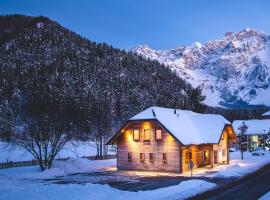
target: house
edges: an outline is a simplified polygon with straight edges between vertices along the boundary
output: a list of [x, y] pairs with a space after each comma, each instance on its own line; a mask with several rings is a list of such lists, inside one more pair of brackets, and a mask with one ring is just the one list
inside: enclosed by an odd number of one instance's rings
[[270, 119], [270, 111], [268, 111], [264, 113], [262, 115], [263, 120], [264, 119]]
[[245, 140], [244, 140], [247, 144], [247, 149], [249, 150], [253, 150], [259, 147], [269, 146], [270, 123], [270, 119], [264, 119], [260, 120], [256, 119], [253, 119], [249, 120], [235, 120], [232, 125], [238, 137], [242, 136], [241, 135], [239, 128], [244, 122], [247, 126], [248, 127], [244, 137]]
[[135, 170], [156, 171], [179, 172], [184, 172], [189, 170], [189, 164], [192, 159], [195, 168], [202, 167], [208, 165], [213, 166], [216, 164], [224, 164], [229, 163], [230, 158], [228, 149], [231, 141], [235, 140], [236, 136], [230, 122], [220, 115], [206, 114], [201, 114], [190, 111], [157, 107], [150, 107], [128, 120], [122, 127], [107, 143], [109, 145], [117, 145], [117, 168], [120, 170]]

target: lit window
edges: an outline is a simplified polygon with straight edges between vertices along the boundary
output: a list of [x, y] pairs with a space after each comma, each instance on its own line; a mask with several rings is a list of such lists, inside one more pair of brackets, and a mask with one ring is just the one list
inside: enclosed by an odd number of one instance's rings
[[185, 157], [185, 163], [188, 163], [189, 161], [189, 156], [188, 152], [186, 152]]
[[145, 154], [144, 153], [140, 153], [140, 161], [143, 162], [145, 161]]
[[167, 163], [167, 153], [163, 153], [163, 163]]
[[151, 129], [145, 129], [144, 132], [144, 141], [150, 141], [150, 134], [151, 136], [150, 132], [151, 133], [150, 130]]
[[139, 139], [139, 130], [134, 129], [133, 134], [133, 139], [134, 141], [138, 141]]
[[128, 160], [129, 162], [132, 161], [132, 153], [130, 151], [128, 154]]
[[150, 162], [154, 162], [154, 153], [150, 153], [149, 156]]
[[193, 159], [192, 158], [192, 152], [189, 152], [188, 156], [189, 154], [188, 158], [189, 156], [189, 160]]
[[156, 130], [156, 140], [161, 140], [162, 138], [162, 134], [161, 130]]
[[224, 138], [224, 134], [222, 134], [222, 140], [224, 140], [225, 136]]

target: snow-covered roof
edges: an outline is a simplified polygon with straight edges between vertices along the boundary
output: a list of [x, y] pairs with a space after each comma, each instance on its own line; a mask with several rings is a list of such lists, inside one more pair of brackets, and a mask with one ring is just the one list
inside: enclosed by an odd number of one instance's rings
[[252, 120], [235, 120], [232, 125], [234, 129], [237, 134], [240, 134], [240, 131], [238, 129], [242, 124], [244, 121], [248, 127], [247, 132], [245, 134], [251, 135], [256, 134], [267, 134], [269, 132], [270, 128], [270, 119], [265, 119], [261, 120], [256, 119]]
[[262, 116], [270, 116], [270, 111], [268, 111], [264, 113], [263, 112]]
[[166, 129], [184, 145], [195, 144], [218, 143], [225, 125], [231, 123], [220, 115], [210, 114], [201, 114], [190, 111], [184, 110], [166, 108], [158, 107], [151, 107], [138, 114], [131, 118], [130, 121], [136, 120], [140, 120], [155, 119], [161, 123]]

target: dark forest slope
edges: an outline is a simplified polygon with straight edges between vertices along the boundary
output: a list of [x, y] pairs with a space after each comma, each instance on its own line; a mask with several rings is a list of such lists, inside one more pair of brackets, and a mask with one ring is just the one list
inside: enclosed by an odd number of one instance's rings
[[68, 118], [79, 126], [81, 130], [89, 132], [109, 132], [118, 127], [120, 123], [139, 111], [153, 105], [202, 111], [203, 107], [201, 103], [202, 98], [199, 90], [195, 90], [188, 84], [177, 76], [169, 69], [155, 61], [151, 61], [133, 53], [117, 49], [105, 44], [100, 44], [90, 41], [50, 20], [44, 17], [28, 17], [20, 15], [0, 16], [0, 104], [16, 109], [21, 119], [35, 113], [52, 113]]

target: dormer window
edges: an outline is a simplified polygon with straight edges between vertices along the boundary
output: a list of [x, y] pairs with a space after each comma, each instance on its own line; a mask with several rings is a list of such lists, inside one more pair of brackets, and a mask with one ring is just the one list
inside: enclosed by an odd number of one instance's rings
[[134, 141], [138, 141], [139, 140], [139, 136], [140, 134], [138, 129], [134, 129], [133, 132], [133, 139]]
[[144, 141], [150, 141], [151, 135], [151, 133], [150, 129], [145, 129], [144, 132]]

